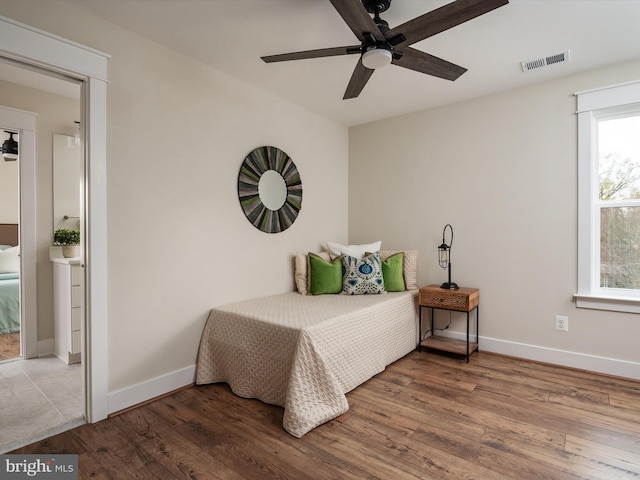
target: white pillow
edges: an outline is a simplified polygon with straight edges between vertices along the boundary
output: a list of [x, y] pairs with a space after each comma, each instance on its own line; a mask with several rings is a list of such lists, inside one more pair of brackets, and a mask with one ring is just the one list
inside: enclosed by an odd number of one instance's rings
[[381, 241], [374, 242], [369, 244], [355, 245], [343, 245], [338, 243], [327, 241], [327, 248], [331, 256], [332, 260], [341, 255], [346, 255], [357, 258], [358, 260], [362, 260], [364, 258], [365, 252], [369, 252], [374, 253], [379, 251], [381, 246]]
[[19, 246], [16, 246], [0, 251], [0, 273], [18, 273], [20, 269]]

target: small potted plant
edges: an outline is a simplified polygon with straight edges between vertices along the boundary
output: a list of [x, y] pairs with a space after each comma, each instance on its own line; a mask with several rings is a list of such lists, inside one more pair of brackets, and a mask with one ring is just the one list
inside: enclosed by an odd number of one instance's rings
[[80, 233], [80, 231], [73, 229], [57, 229], [54, 233], [54, 245], [58, 246], [62, 246], [62, 253], [65, 258], [73, 258], [79, 256]]

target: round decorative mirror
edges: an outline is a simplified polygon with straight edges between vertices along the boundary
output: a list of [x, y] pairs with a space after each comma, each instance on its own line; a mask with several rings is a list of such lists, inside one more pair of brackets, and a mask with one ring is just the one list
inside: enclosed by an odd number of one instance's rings
[[286, 200], [287, 194], [287, 187], [284, 179], [281, 174], [274, 170], [267, 170], [261, 177], [259, 182], [258, 189], [259, 196], [264, 206], [268, 209], [275, 211], [279, 210], [282, 207]]
[[285, 230], [293, 224], [297, 217], [301, 208], [302, 200], [302, 185], [299, 173], [294, 163], [286, 153], [276, 147], [268, 146], [263, 146], [255, 149], [246, 157], [241, 166], [238, 178], [238, 193], [240, 204], [247, 219], [257, 228], [267, 233], [277, 233]]

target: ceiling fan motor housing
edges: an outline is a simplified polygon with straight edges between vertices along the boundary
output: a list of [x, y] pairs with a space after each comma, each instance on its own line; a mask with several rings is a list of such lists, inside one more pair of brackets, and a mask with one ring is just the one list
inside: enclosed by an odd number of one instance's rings
[[381, 13], [387, 10], [391, 4], [391, 0], [361, 0], [366, 10], [370, 13]]

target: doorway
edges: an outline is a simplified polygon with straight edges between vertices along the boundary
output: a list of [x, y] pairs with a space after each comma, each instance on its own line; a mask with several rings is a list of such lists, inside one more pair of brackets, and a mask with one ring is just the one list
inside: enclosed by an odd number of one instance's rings
[[6, 125], [0, 125], [0, 142], [3, 147], [3, 154], [0, 158], [0, 362], [20, 357], [21, 318], [20, 309], [20, 291], [19, 218], [19, 166], [16, 156], [13, 152], [13, 148], [20, 143], [19, 131], [13, 129]]
[[[83, 126], [85, 168], [83, 187], [83, 207], [88, 216], [83, 223], [85, 241], [83, 247], [83, 254], [86, 261], [84, 294], [86, 325], [82, 338], [82, 345], [86, 396], [85, 410], [87, 421], [94, 423], [108, 416], [107, 333], [107, 277], [106, 192], [106, 109], [107, 63], [108, 55], [10, 19], [0, 16], [0, 29], [4, 34], [0, 40], [0, 50], [2, 57], [22, 63], [27, 68], [40, 67], [55, 75], [62, 75], [79, 80], [81, 84], [81, 119]], [[29, 201], [36, 201], [35, 195]]]
[[[31, 358], [37, 356], [37, 315], [36, 238], [36, 206], [34, 201], [36, 190], [35, 160], [36, 137], [36, 116], [33, 112], [3, 107], [0, 111], [0, 124], [6, 131], [13, 132], [20, 141], [20, 160], [12, 159], [6, 173], [14, 173], [8, 180], [11, 184], [13, 199], [7, 198], [8, 208], [4, 214], [6, 219], [14, 221], [3, 226], [4, 238], [10, 245], [3, 253], [6, 261], [6, 253], [13, 251], [17, 256], [14, 268], [4, 268], [8, 275], [19, 277], [14, 280], [19, 286], [18, 291], [5, 291], [5, 301], [16, 304], [17, 311], [18, 329], [20, 333], [20, 353], [23, 358]], [[17, 318], [13, 318], [14, 326], [4, 326], [10, 331], [16, 329], [15, 322]], [[7, 295], [18, 293], [17, 297], [6, 298]], [[10, 323], [11, 319], [5, 319], [5, 323]]]
[[20, 266], [19, 221], [20, 214], [19, 203], [19, 163], [12, 149], [20, 143], [20, 135], [19, 131], [7, 125], [0, 125], [0, 141], [3, 147], [3, 154], [0, 158], [0, 362], [20, 357], [21, 352], [20, 343], [21, 334], [25, 331], [21, 326], [20, 299]]
[[[70, 366], [51, 347], [60, 336], [55, 331], [55, 317], [52, 306], [56, 303], [52, 283], [52, 267], [47, 249], [54, 234], [46, 226], [52, 223], [50, 180], [46, 182], [47, 172], [52, 170], [45, 160], [52, 157], [53, 136], [51, 130], [73, 133], [76, 127], [73, 120], [81, 115], [79, 84], [75, 84], [75, 98], [68, 98], [30, 85], [35, 72], [27, 71], [24, 85], [3, 80], [0, 92], [0, 103], [10, 103], [10, 108], [1, 107], [1, 126], [14, 133], [18, 140], [18, 157], [10, 162], [0, 159], [4, 173], [13, 173], [15, 199], [5, 198], [7, 223], [1, 231], [15, 232], [14, 237], [4, 237], [11, 246], [4, 252], [16, 250], [17, 268], [7, 267], [14, 272], [19, 287], [13, 300], [18, 306], [18, 330], [23, 348], [14, 352], [16, 359], [0, 363], [0, 377], [2, 384], [0, 391], [0, 452], [5, 452], [86, 422], [82, 362]], [[81, 206], [80, 192], [81, 179], [78, 175], [75, 189], [77, 209]], [[44, 85], [50, 78], [40, 73], [36, 80]], [[0, 65], [0, 78], [5, 77], [7, 64]], [[50, 201], [36, 203], [38, 197]], [[33, 114], [25, 109], [38, 111]]]

